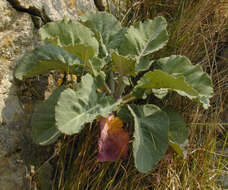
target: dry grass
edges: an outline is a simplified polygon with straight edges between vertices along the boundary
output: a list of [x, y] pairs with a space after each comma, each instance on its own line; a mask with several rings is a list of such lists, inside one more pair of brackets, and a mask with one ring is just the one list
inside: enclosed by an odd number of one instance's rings
[[[227, 56], [225, 59], [221, 52], [226, 48], [228, 41], [226, 19], [225, 14], [221, 14], [226, 6], [218, 0], [168, 0], [164, 1], [160, 0], [126, 0], [121, 2], [121, 6], [116, 13], [123, 25], [129, 25], [138, 21], [154, 17], [158, 15], [162, 15], [168, 19], [170, 39], [166, 48], [155, 55], [162, 57], [174, 54], [180, 54], [188, 56], [193, 63], [199, 64], [209, 73], [213, 80], [215, 94], [211, 101], [212, 106], [209, 110], [205, 111], [198, 105], [174, 94], [169, 96], [170, 99], [169, 104], [174, 106], [184, 117], [188, 124], [189, 132], [189, 144], [187, 157], [185, 160], [178, 156], [171, 150], [168, 151], [164, 159], [148, 174], [141, 174], [135, 169], [133, 157], [130, 149], [128, 160], [120, 161], [113, 163], [100, 163], [96, 162], [98, 133], [96, 125], [89, 126], [79, 135], [62, 139], [58, 145], [59, 152], [51, 162], [55, 167], [53, 178], [52, 189], [71, 190], [153, 190], [164, 190], [168, 189], [173, 190], [218, 190], [222, 189], [218, 182], [218, 176], [228, 174], [227, 166], [228, 160], [228, 155], [224, 153], [224, 149], [227, 142], [228, 134], [226, 127], [228, 123], [223, 124], [222, 115], [224, 110], [226, 109], [228, 93], [228, 73]], [[119, 1], [114, 1], [118, 5]]]

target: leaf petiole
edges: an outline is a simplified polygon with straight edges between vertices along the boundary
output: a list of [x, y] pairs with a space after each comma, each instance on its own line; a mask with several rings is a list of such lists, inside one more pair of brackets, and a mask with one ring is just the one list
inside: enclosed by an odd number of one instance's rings
[[121, 106], [122, 105], [126, 104], [132, 101], [138, 99], [136, 97], [130, 94], [128, 94], [122, 98], [124, 100], [121, 102]]
[[121, 77], [118, 79], [119, 84], [118, 82], [117, 88], [115, 92], [115, 96], [114, 94], [115, 99], [117, 99], [121, 97], [123, 93], [126, 86], [125, 82], [124, 84], [123, 76], [119, 76]]

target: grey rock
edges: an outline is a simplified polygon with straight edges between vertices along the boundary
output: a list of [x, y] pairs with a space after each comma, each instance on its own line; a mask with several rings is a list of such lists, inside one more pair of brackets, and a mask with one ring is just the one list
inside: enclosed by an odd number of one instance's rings
[[1, 159], [0, 166], [0, 190], [24, 190], [26, 189], [24, 185], [25, 168], [24, 165], [17, 160], [17, 156], [16, 156], [9, 158]]
[[95, 4], [94, 6], [94, 1], [90, 0], [9, 0], [10, 3], [16, 8], [25, 11], [29, 12], [35, 16], [39, 16], [44, 20], [53, 20], [51, 21], [62, 19], [64, 16], [73, 19], [77, 19], [77, 15], [90, 11], [95, 11], [96, 9]]
[[1, 27], [0, 34], [0, 122], [9, 125], [16, 117], [16, 116], [21, 114], [22, 110], [16, 94], [16, 88], [13, 83], [13, 69], [15, 65], [15, 61], [20, 53], [22, 53], [25, 48], [32, 44], [34, 37], [34, 26], [31, 18], [28, 14], [24, 13], [17, 12], [12, 8], [8, 2], [4, 0], [0, 0], [0, 29]]
[[12, 72], [8, 72], [6, 69], [2, 80], [2, 84], [0, 85], [0, 89], [2, 93], [1, 95], [0, 93], [0, 121], [1, 123], [5, 123], [9, 126], [12, 121], [17, 121], [19, 116], [20, 115], [24, 112], [23, 111], [19, 103], [19, 100], [16, 94], [16, 90], [15, 86], [13, 86], [9, 79], [10, 75], [12, 75]]
[[23, 140], [21, 132], [21, 128], [24, 127], [21, 121], [23, 113], [16, 91], [16, 87], [13, 81], [13, 69], [17, 58], [28, 46], [32, 45], [34, 38], [34, 26], [30, 15], [26, 13], [18, 12], [5, 0], [0, 0], [0, 190], [18, 190], [25, 189], [24, 181], [25, 177], [25, 165], [18, 160], [21, 160], [20, 156], [17, 152], [21, 149], [21, 144]]
[[12, 153], [16, 152], [16, 150], [19, 150], [20, 138], [20, 136], [17, 131], [10, 129], [9, 128], [2, 125], [0, 125], [0, 160], [3, 159]]

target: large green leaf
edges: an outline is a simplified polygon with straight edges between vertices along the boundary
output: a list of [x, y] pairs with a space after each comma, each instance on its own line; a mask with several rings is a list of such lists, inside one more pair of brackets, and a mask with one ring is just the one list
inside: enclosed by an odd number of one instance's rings
[[118, 117], [124, 122], [129, 124], [133, 121], [133, 117], [131, 113], [128, 108], [128, 106], [129, 105], [125, 104], [124, 105], [123, 104], [117, 112], [117, 117]]
[[159, 16], [152, 20], [148, 20], [144, 22], [140, 22], [134, 25], [130, 26], [125, 35], [125, 37], [121, 44], [119, 52], [123, 55], [130, 55], [137, 56], [137, 71], [140, 71], [148, 69], [148, 68], [152, 62], [149, 61], [146, 56], [160, 49], [165, 46], [168, 40], [168, 34], [166, 30], [167, 25], [166, 21], [163, 17]]
[[56, 89], [48, 99], [40, 104], [37, 108], [33, 114], [32, 121], [31, 120], [32, 130], [32, 135], [35, 142], [36, 143], [42, 145], [47, 145], [55, 142], [60, 135], [60, 131], [56, 128], [55, 121], [55, 107], [60, 94], [64, 89], [60, 87]]
[[120, 74], [121, 76], [128, 75], [135, 76], [136, 74], [136, 66], [135, 68], [136, 60], [133, 58], [132, 58], [120, 55], [116, 52], [113, 52], [112, 54], [112, 58], [114, 65], [114, 70]]
[[124, 31], [125, 31], [121, 26], [120, 22], [112, 15], [104, 12], [97, 12], [95, 13], [91, 13], [85, 14], [79, 17], [79, 21], [83, 24], [89, 28], [95, 33], [98, 40], [99, 40], [100, 46], [100, 56], [103, 57], [107, 56], [111, 49], [115, 49], [119, 47], [121, 40], [122, 42]]
[[141, 57], [141, 58], [137, 60], [136, 67], [136, 72], [144, 71], [149, 69], [154, 62], [154, 60], [149, 60], [151, 59], [147, 56], [143, 56], [145, 57]]
[[63, 47], [63, 49], [72, 54], [76, 55], [85, 65], [86, 66], [90, 65], [89, 64], [89, 59], [94, 58], [95, 52], [93, 48], [84, 44], [77, 44], [79, 45], [75, 45], [73, 49], [71, 46]]
[[170, 123], [169, 128], [169, 143], [178, 154], [184, 157], [186, 154], [186, 146], [188, 142], [188, 130], [186, 126], [186, 124], [182, 116], [175, 110], [169, 107], [167, 107], [163, 109], [167, 114], [169, 118]]
[[135, 162], [136, 167], [140, 172], [145, 173], [151, 170], [163, 156], [167, 150], [168, 144], [168, 139], [169, 119], [165, 112], [161, 111], [158, 107], [149, 104], [144, 106], [139, 105], [135, 105], [127, 106], [134, 118], [135, 126], [133, 147], [133, 151]]
[[169, 139], [176, 143], [181, 144], [185, 142], [188, 138], [188, 130], [186, 126], [186, 124], [183, 118], [178, 112], [173, 109], [169, 107], [166, 107], [166, 108], [162, 110], [165, 111], [167, 114], [169, 118], [170, 123], [169, 128]]
[[62, 49], [57, 47], [57, 46], [51, 44], [47, 44], [47, 45], [37, 47], [31, 52], [26, 54], [20, 61], [15, 70], [15, 77], [20, 80], [21, 80], [41, 74], [45, 73], [51, 70], [62, 70], [68, 72], [75, 72], [75, 67], [78, 66], [82, 66], [82, 64], [80, 60], [75, 56], [70, 54]]
[[[184, 76], [184, 78], [187, 84], [191, 85], [198, 93], [199, 94], [197, 98], [193, 97], [189, 97], [196, 99], [203, 104], [204, 108], [208, 108], [209, 106], [209, 98], [212, 97], [213, 91], [212, 82], [210, 78], [207, 73], [203, 72], [203, 71], [200, 65], [193, 65], [188, 58], [184, 56], [174, 55], [172, 56], [160, 59], [157, 61], [156, 65], [158, 69], [176, 77], [180, 76]], [[183, 93], [179, 92], [178, 93], [182, 95], [182, 94]]]
[[199, 95], [199, 93], [185, 81], [183, 76], [181, 76], [175, 77], [164, 72], [159, 70], [154, 70], [156, 71], [151, 71], [146, 73], [143, 77], [141, 77], [137, 84], [136, 88], [149, 88], [147, 89], [154, 88], [167, 88], [171, 90], [181, 91], [187, 95], [191, 97], [191, 96], [195, 96]]
[[202, 71], [201, 67], [197, 65], [192, 65], [190, 61], [186, 57], [182, 56], [170, 56], [170, 57], [159, 59], [156, 65], [158, 70], [147, 72], [138, 82], [136, 88], [157, 88], [157, 89], [161, 88], [165, 88], [176, 91], [179, 95], [185, 96], [198, 102], [202, 103], [203, 106], [206, 110], [210, 106], [209, 102], [209, 98], [212, 97], [213, 90], [211, 81], [208, 75]]
[[56, 124], [58, 129], [62, 132], [66, 134], [71, 135], [79, 132], [85, 123], [91, 122], [95, 119], [100, 115], [106, 117], [120, 104], [121, 100], [115, 100], [111, 97], [96, 93], [96, 86], [94, 81], [91, 75], [88, 74], [83, 77], [75, 92], [71, 89], [67, 89], [61, 93], [60, 97], [57, 104], [55, 111], [56, 111]]
[[88, 59], [98, 54], [99, 46], [98, 42], [94, 36], [94, 34], [91, 30], [80, 23], [70, 20], [64, 19], [60, 21], [51, 22], [43, 26], [39, 31], [42, 40], [46, 40], [54, 44], [64, 48], [67, 51], [79, 57], [83, 62], [87, 62]]

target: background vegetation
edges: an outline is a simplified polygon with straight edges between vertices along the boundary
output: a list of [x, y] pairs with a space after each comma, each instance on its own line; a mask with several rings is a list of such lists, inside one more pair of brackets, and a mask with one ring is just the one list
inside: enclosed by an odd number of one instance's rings
[[[112, 7], [108, 5], [106, 10], [114, 13], [124, 26], [128, 26], [133, 23], [160, 15], [164, 16], [168, 22], [168, 29], [170, 37], [168, 45], [153, 56], [158, 57], [163, 57], [175, 54], [179, 54], [187, 56], [195, 64], [200, 64], [210, 75], [213, 79], [214, 91], [214, 96], [211, 101], [211, 107], [205, 112], [201, 106], [173, 93], [162, 101], [167, 105], [171, 105], [183, 115], [188, 125], [189, 133], [189, 144], [186, 159], [183, 159], [170, 149], [154, 170], [147, 174], [142, 174], [137, 171], [134, 165], [132, 151], [129, 151], [129, 155], [127, 160], [120, 161], [113, 163], [99, 163], [96, 161], [97, 149], [97, 142], [99, 135], [99, 130], [95, 123], [84, 130], [78, 135], [71, 137], [66, 136], [59, 140], [55, 147], [49, 152], [54, 152], [46, 161], [39, 164], [40, 166], [31, 179], [31, 186], [38, 186], [42, 189], [65, 190], [151, 190], [179, 189], [182, 190], [215, 190], [224, 189], [224, 180], [222, 176], [228, 175], [228, 154], [227, 150], [228, 130], [228, 121], [225, 117], [228, 113], [227, 102], [228, 104], [228, 72], [227, 57], [228, 51], [227, 47], [228, 39], [227, 25], [228, 13], [228, 4], [219, 0], [112, 0], [116, 8], [113, 12]], [[50, 165], [54, 165], [52, 172], [52, 180], [48, 185], [45, 173], [50, 167]], [[148, 103], [160, 102], [152, 96], [147, 99]], [[127, 127], [132, 135], [132, 128], [130, 123]]]

